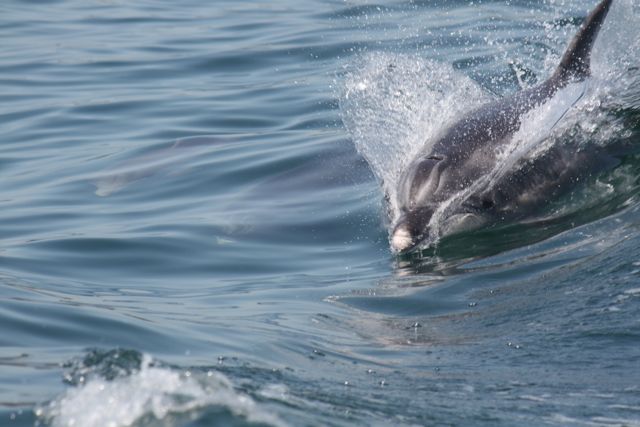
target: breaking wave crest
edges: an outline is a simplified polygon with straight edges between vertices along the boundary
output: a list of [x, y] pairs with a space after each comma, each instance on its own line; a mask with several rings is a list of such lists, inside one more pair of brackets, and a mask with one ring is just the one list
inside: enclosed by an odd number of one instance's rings
[[69, 364], [70, 371], [65, 375], [66, 382], [74, 386], [47, 404], [36, 409], [36, 414], [40, 421], [54, 427], [72, 427], [76, 426], [111, 427], [154, 425], [175, 425], [175, 418], [195, 419], [206, 411], [215, 411], [220, 422], [213, 425], [244, 425], [248, 423], [273, 426], [285, 426], [284, 422], [264, 409], [249, 396], [235, 390], [230, 380], [221, 373], [214, 370], [179, 370], [166, 366], [147, 355], [131, 350], [92, 350], [84, 357]]

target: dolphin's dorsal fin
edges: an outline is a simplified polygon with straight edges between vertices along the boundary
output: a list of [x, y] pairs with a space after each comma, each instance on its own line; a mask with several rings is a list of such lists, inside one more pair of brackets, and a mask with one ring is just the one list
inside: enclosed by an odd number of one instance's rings
[[594, 10], [589, 14], [577, 33], [572, 40], [552, 78], [557, 86], [563, 86], [573, 79], [581, 80], [589, 76], [590, 72], [590, 55], [592, 47], [613, 0], [602, 0]]

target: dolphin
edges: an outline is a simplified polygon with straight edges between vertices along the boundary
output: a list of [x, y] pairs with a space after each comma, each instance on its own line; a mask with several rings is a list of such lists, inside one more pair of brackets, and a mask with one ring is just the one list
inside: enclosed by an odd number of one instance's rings
[[100, 172], [92, 181], [96, 188], [95, 195], [102, 197], [106, 197], [118, 192], [131, 183], [165, 172], [170, 176], [174, 176], [183, 173], [191, 167], [196, 159], [203, 154], [210, 151], [214, 147], [220, 149], [235, 141], [240, 141], [245, 135], [217, 135], [187, 137], [178, 139], [169, 147], [154, 149], [147, 153], [139, 156], [135, 156], [113, 168]]
[[[600, 149], [577, 150], [571, 146], [552, 147], [537, 159], [521, 159], [508, 172], [497, 178], [491, 186], [481, 184], [495, 170], [498, 160], [495, 148], [508, 143], [521, 127], [523, 116], [528, 112], [550, 101], [558, 91], [572, 83], [584, 81], [590, 74], [590, 52], [602, 24], [612, 4], [612, 0], [602, 0], [587, 17], [572, 40], [554, 73], [544, 83], [482, 106], [470, 112], [441, 132], [435, 141], [429, 141], [402, 173], [398, 182], [397, 203], [400, 209], [399, 217], [391, 229], [390, 238], [391, 248], [398, 253], [407, 253], [417, 248], [429, 238], [433, 238], [434, 226], [438, 222], [437, 234], [441, 236], [481, 227], [496, 218], [514, 217], [543, 203], [577, 180], [591, 167], [596, 168]], [[446, 211], [452, 199], [462, 194], [464, 198]]]

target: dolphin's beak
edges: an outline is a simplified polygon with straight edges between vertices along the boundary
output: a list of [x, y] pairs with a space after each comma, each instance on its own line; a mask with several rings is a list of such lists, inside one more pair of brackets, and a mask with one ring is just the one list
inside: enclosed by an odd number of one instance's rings
[[411, 234], [404, 224], [395, 228], [391, 238], [391, 243], [392, 249], [396, 252], [400, 253], [405, 251], [411, 248], [414, 244]]
[[426, 232], [424, 223], [430, 219], [433, 212], [432, 208], [428, 207], [421, 208], [407, 212], [400, 217], [395, 226], [391, 235], [390, 242], [392, 250], [398, 254], [406, 253], [416, 248], [423, 240]]

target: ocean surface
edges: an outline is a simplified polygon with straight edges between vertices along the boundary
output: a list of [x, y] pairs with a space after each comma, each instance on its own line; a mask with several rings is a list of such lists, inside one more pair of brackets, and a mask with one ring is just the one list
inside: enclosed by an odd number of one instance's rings
[[545, 80], [596, 0], [309, 0], [305, 1], [167, 0], [2, 0], [0, 14], [0, 426], [105, 427], [136, 426], [640, 426], [640, 4], [635, 0], [615, 0], [592, 54], [592, 77], [563, 89], [552, 101], [528, 114], [499, 167], [524, 154], [540, 156], [557, 144], [573, 144], [577, 151], [598, 147], [612, 156], [526, 221], [499, 222], [476, 231], [438, 239], [422, 251], [397, 257], [389, 247], [389, 228], [398, 212], [393, 193], [400, 173], [417, 151], [457, 117], [483, 104]]

